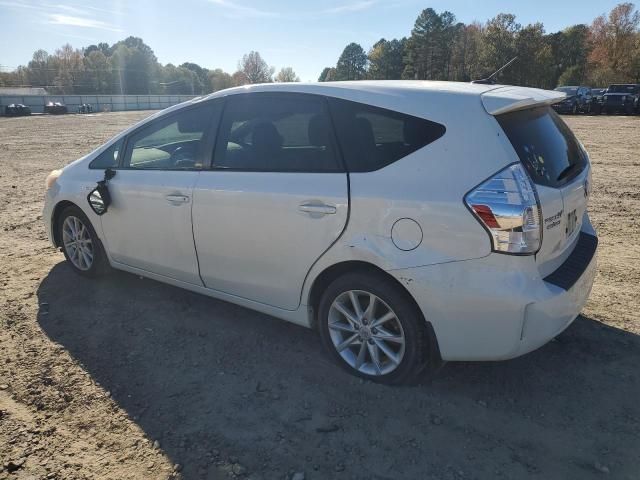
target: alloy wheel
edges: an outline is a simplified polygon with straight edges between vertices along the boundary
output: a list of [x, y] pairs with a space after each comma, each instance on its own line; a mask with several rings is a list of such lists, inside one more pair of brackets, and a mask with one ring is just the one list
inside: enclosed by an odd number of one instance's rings
[[65, 218], [62, 228], [62, 238], [65, 251], [69, 259], [75, 267], [83, 271], [89, 270], [93, 266], [94, 250], [92, 240], [89, 230], [82, 220], [74, 216], [70, 215]]
[[336, 297], [329, 310], [328, 319], [329, 334], [334, 347], [343, 360], [353, 368], [363, 374], [374, 376], [386, 375], [394, 371], [401, 363], [404, 355], [406, 342], [404, 331], [400, 322], [394, 311], [384, 301], [374, 294], [360, 290], [349, 290]]

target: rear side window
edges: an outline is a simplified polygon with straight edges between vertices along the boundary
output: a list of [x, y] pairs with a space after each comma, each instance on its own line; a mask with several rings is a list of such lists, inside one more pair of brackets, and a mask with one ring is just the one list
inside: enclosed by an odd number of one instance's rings
[[104, 151], [93, 160], [91, 162], [89, 166], [90, 169], [101, 169], [114, 168], [118, 166], [119, 155], [121, 154], [124, 141], [124, 139], [120, 139], [113, 144]]
[[584, 168], [587, 161], [586, 156], [572, 132], [559, 116], [550, 107], [542, 107], [533, 109], [511, 112], [496, 117], [498, 121], [534, 182], [541, 185], [553, 187], [558, 187], [563, 185], [579, 174]]
[[410, 154], [442, 137], [446, 130], [443, 125], [424, 119], [369, 105], [335, 98], [328, 98], [338, 137], [349, 171], [354, 172], [366, 172], [380, 169]]
[[228, 97], [214, 153], [214, 167], [221, 169], [280, 172], [332, 172], [343, 171], [337, 152], [326, 100], [319, 96], [303, 94], [270, 94], [253, 93]]

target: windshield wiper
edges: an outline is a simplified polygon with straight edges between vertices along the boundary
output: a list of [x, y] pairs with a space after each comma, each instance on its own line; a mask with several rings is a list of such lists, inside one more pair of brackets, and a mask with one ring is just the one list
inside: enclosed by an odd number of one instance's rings
[[580, 166], [582, 164], [576, 163], [574, 163], [565, 168], [558, 176], [556, 180], [556, 181], [560, 181], [567, 177], [572, 173], [575, 168]]

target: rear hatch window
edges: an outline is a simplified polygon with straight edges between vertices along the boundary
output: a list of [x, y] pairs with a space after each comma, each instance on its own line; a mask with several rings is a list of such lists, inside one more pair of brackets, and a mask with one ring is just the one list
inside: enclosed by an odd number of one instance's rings
[[587, 157], [577, 140], [569, 128], [559, 116], [547, 106], [525, 110], [510, 112], [495, 117], [507, 136], [532, 179], [537, 184], [552, 187], [561, 187], [580, 174], [587, 164]]

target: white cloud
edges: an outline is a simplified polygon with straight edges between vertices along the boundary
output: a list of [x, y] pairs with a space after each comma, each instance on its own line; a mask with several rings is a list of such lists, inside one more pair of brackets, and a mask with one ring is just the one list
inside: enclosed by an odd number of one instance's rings
[[35, 10], [40, 10], [40, 7], [35, 5], [27, 4], [21, 2], [9, 1], [0, 1], [0, 6], [2, 6], [10, 8], [26, 9]]
[[208, 0], [208, 2], [226, 10], [225, 16], [231, 18], [254, 17], [290, 19], [304, 19], [313, 18], [318, 15], [332, 15], [355, 12], [366, 10], [378, 4], [379, 0], [358, 0], [321, 10], [301, 12], [296, 13], [292, 12], [285, 12], [268, 10], [264, 10], [238, 3], [233, 0]]
[[22, 9], [36, 11], [40, 13], [41, 19], [39, 23], [43, 22], [50, 25], [56, 25], [121, 32], [122, 30], [106, 22], [91, 18], [96, 15], [88, 10], [89, 9], [103, 13], [108, 13], [112, 16], [121, 14], [117, 11], [111, 11], [89, 6], [78, 7], [68, 4], [30, 3], [25, 3], [20, 1], [4, 0], [0, 0], [0, 7], [5, 7], [16, 10]]
[[335, 14], [342, 13], [355, 12], [365, 10], [370, 8], [378, 2], [375, 0], [361, 0], [361, 1], [349, 3], [330, 8], [323, 11], [323, 13]]
[[47, 23], [57, 25], [61, 25], [85, 28], [106, 30], [113, 31], [122, 31], [104, 22], [88, 18], [59, 14], [49, 14]]
[[68, 12], [75, 15], [79, 15], [86, 16], [87, 12], [73, 6], [69, 5], [57, 4], [59, 5], [43, 5], [43, 6], [51, 8], [53, 10], [57, 9], [60, 10]]
[[246, 16], [257, 17], [277, 17], [281, 15], [278, 12], [262, 10], [256, 8], [243, 5], [237, 3], [229, 0], [208, 0], [212, 3], [218, 6], [226, 9], [231, 12], [235, 14]]

